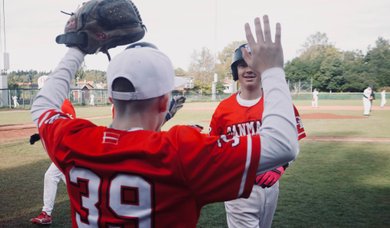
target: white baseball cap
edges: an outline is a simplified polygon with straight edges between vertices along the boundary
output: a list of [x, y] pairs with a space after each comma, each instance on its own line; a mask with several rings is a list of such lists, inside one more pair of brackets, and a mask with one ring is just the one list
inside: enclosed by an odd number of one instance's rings
[[[151, 98], [158, 97], [171, 92], [174, 88], [184, 84], [185, 80], [179, 80], [175, 75], [171, 61], [166, 55], [157, 49], [152, 47], [137, 47], [126, 49], [121, 53], [114, 57], [110, 62], [107, 70], [108, 96], [114, 99], [121, 100], [143, 100]], [[133, 85], [136, 91], [132, 92], [124, 92], [112, 91], [112, 84], [115, 79], [121, 77], [128, 79]]]

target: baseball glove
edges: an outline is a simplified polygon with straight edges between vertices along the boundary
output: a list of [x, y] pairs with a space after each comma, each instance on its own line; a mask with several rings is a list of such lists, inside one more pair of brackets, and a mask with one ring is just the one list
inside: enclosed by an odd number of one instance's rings
[[74, 13], [68, 14], [71, 16], [66, 25], [64, 33], [56, 37], [56, 42], [59, 44], [64, 44], [69, 47], [76, 47], [87, 54], [92, 54], [100, 52], [106, 53], [110, 59], [108, 52], [108, 49], [135, 42], [143, 38], [145, 34], [146, 28], [143, 23], [138, 10], [132, 1], [128, 0], [91, 0], [86, 2]]
[[32, 146], [35, 142], [36, 142], [40, 140], [40, 135], [36, 133], [30, 136], [30, 140], [29, 141]]
[[166, 122], [172, 118], [176, 114], [178, 110], [182, 108], [184, 104], [186, 99], [185, 97], [180, 95], [175, 95], [177, 96], [173, 96], [170, 102], [170, 105], [167, 113], [165, 117], [165, 122]]

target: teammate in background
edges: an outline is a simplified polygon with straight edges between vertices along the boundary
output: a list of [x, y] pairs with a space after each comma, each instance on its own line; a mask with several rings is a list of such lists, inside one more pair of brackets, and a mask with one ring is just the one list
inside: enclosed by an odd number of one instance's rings
[[133, 48], [127, 49], [112, 59], [107, 70], [108, 93], [114, 104], [115, 112], [113, 121], [110, 127], [97, 126], [87, 120], [70, 118], [58, 109], [69, 90], [71, 80], [84, 59], [85, 54], [75, 47], [71, 47], [36, 97], [31, 109], [33, 120], [38, 126], [42, 141], [51, 159], [66, 176], [68, 193], [70, 197], [72, 224], [75, 228], [87, 225], [92, 227], [125, 226], [152, 227], [196, 227], [201, 208], [206, 204], [249, 196], [256, 178], [256, 174], [279, 167], [295, 159], [299, 149], [293, 105], [284, 74], [280, 23], [276, 27], [275, 43], [272, 41], [268, 17], [264, 16], [262, 26], [259, 18], [255, 19], [255, 39], [248, 24], [245, 25], [246, 36], [252, 51], [243, 53], [244, 58], [250, 67], [261, 76], [264, 93], [264, 113], [259, 135], [237, 137], [217, 136], [208, 136], [189, 126], [176, 126], [165, 132], [159, 131], [167, 113], [171, 92], [174, 87], [174, 69], [168, 57], [159, 50], [148, 47]]
[[371, 88], [370, 103], [371, 103], [370, 106], [370, 113], [372, 111], [373, 103], [375, 99], [375, 94], [374, 89]]
[[[44, 179], [43, 204], [42, 212], [36, 217], [31, 219], [30, 222], [40, 225], [47, 225], [52, 223], [52, 216], [51, 216], [54, 206], [57, 190], [58, 183], [62, 180], [65, 184], [66, 182], [65, 177], [61, 171], [57, 167], [53, 162], [51, 164], [45, 173]], [[71, 118], [76, 118], [76, 115], [74, 107], [68, 99], [65, 99], [60, 110]], [[39, 140], [39, 135], [33, 135], [32, 138], [34, 139], [30, 139], [30, 144], [34, 144], [35, 142]]]
[[[261, 76], [246, 64], [242, 54], [241, 48], [249, 48], [247, 44], [243, 44], [236, 49], [234, 53], [231, 68], [234, 81], [239, 81], [240, 88], [239, 91], [221, 102], [216, 109], [212, 117], [210, 125], [210, 135], [222, 135], [237, 136], [254, 135], [258, 134], [262, 123], [262, 118], [264, 107], [264, 99], [261, 80]], [[225, 202], [225, 206], [227, 219], [227, 223], [230, 228], [251, 227], [259, 227], [264, 228], [271, 227], [273, 218], [277, 205], [279, 190], [279, 179], [283, 174], [288, 165], [286, 163], [285, 166], [281, 166], [268, 171], [257, 176], [256, 180], [256, 184], [253, 188], [249, 198], [245, 199], [243, 198]], [[306, 137], [304, 130], [298, 111], [294, 108], [296, 119], [296, 124], [298, 132], [298, 139]]]
[[14, 108], [15, 108], [19, 107], [18, 98], [17, 96], [12, 96], [13, 104], [14, 104]]
[[318, 93], [317, 89], [314, 89], [312, 93], [312, 107], [317, 108], [318, 106], [318, 97], [319, 91]]
[[383, 108], [385, 106], [386, 102], [386, 91], [384, 88], [381, 92], [381, 102], [380, 107]]
[[363, 92], [363, 105], [364, 111], [363, 115], [365, 116], [369, 116], [370, 115], [371, 107], [371, 97], [372, 91], [371, 87], [367, 87]]
[[95, 106], [95, 98], [94, 94], [90, 94], [90, 99], [89, 103], [91, 106]]

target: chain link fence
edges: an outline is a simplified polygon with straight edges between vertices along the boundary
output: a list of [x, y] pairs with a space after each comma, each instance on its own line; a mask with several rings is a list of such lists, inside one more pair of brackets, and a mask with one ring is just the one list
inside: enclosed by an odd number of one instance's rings
[[[37, 89], [17, 89], [13, 90], [7, 89], [0, 89], [0, 108], [7, 109], [11, 108], [14, 109], [30, 109], [34, 98], [39, 90]], [[106, 89], [72, 89], [69, 94], [69, 97], [72, 103], [77, 106], [93, 106], [110, 105]], [[172, 95], [184, 95], [186, 98], [186, 102], [203, 102], [220, 101], [230, 96], [231, 94], [220, 93], [215, 95], [215, 100], [211, 93], [199, 93], [191, 91], [174, 91]], [[362, 93], [342, 93], [320, 92], [318, 96], [322, 100], [358, 100], [362, 99]], [[289, 84], [292, 98], [295, 100], [312, 100], [312, 93], [307, 88], [307, 86], [301, 83], [299, 86]]]

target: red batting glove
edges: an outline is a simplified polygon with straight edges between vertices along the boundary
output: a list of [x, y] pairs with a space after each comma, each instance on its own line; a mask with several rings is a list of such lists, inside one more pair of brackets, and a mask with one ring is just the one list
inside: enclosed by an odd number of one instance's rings
[[266, 172], [257, 176], [256, 179], [256, 184], [262, 187], [263, 188], [268, 188], [274, 185], [280, 178], [283, 174], [285, 172], [284, 167], [280, 167]]

